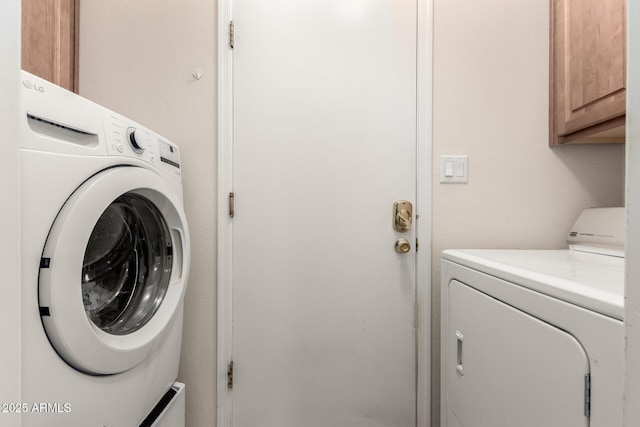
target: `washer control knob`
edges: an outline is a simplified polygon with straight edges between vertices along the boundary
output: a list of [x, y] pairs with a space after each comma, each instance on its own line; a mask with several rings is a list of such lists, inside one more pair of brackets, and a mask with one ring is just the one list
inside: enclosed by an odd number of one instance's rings
[[127, 130], [127, 139], [132, 147], [135, 153], [140, 154], [144, 151], [143, 142], [143, 137], [141, 131], [133, 127], [129, 127]]

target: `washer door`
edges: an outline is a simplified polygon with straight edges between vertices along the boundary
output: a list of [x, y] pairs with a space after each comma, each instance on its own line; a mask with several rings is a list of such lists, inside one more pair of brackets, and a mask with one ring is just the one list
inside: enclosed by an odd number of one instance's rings
[[156, 174], [144, 168], [124, 166], [108, 169], [94, 176], [76, 190], [61, 209], [50, 231], [42, 256], [39, 279], [40, 312], [47, 335], [58, 353], [71, 366], [86, 373], [102, 375], [123, 372], [135, 366], [145, 359], [174, 317], [182, 302], [189, 263], [189, 236], [181, 201], [172, 188]]

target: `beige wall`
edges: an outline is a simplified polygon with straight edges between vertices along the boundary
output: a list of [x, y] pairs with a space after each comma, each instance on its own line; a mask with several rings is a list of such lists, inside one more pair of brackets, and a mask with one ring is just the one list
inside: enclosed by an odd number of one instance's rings
[[[111, 0], [106, 2], [94, 1], [80, 1], [80, 94], [133, 119], [176, 142], [181, 149], [185, 206], [192, 238], [192, 262], [186, 299], [182, 357], [179, 379], [187, 383], [187, 427], [215, 426], [216, 401], [215, 390], [216, 242], [216, 129], [215, 2], [210, 0], [171, 1], [167, 0]], [[192, 72], [196, 67], [205, 73], [200, 80], [193, 79]]]
[[[448, 248], [564, 248], [566, 234], [579, 212], [589, 206], [622, 206], [624, 190], [624, 146], [566, 146], [548, 149], [548, 60], [549, 28], [548, 1], [532, 0], [434, 0], [434, 18], [433, 219], [433, 348], [433, 414], [437, 421], [439, 412], [440, 252]], [[470, 182], [466, 185], [439, 184], [439, 156], [445, 154], [468, 154]]]

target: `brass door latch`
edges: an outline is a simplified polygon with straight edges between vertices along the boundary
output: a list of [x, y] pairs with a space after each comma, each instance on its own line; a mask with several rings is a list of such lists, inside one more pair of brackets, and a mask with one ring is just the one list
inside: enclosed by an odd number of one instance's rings
[[399, 200], [394, 202], [393, 209], [393, 226], [395, 231], [401, 232], [405, 232], [411, 229], [413, 212], [413, 208], [411, 202], [404, 200]]

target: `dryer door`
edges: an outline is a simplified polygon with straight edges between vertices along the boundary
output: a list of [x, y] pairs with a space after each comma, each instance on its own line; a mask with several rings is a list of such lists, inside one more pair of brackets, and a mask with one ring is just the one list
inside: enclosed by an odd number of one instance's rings
[[143, 168], [125, 166], [107, 169], [89, 179], [71, 195], [59, 213], [50, 231], [42, 256], [39, 278], [39, 298], [40, 312], [47, 335], [58, 353], [68, 364], [81, 371], [91, 374], [114, 374], [128, 370], [145, 359], [174, 317], [182, 303], [189, 263], [189, 237], [181, 200], [172, 188], [156, 174]]
[[447, 426], [482, 427], [512, 426], [523, 427], [588, 427], [589, 402], [586, 376], [590, 371], [588, 358], [581, 344], [570, 334], [453, 279], [448, 286], [447, 331], [443, 340], [446, 350], [443, 375], [446, 391], [443, 397], [447, 402]]

